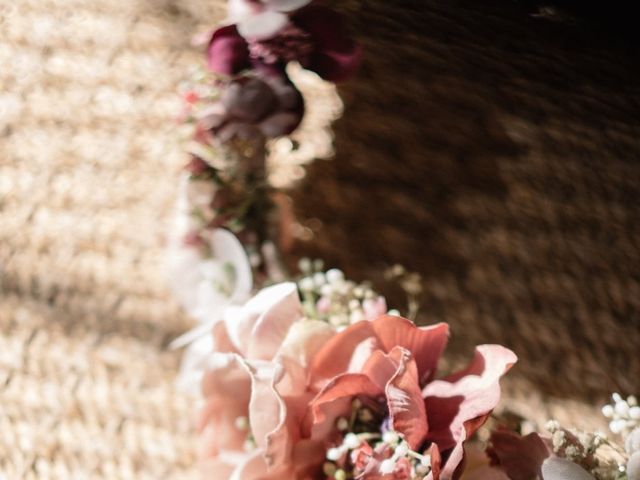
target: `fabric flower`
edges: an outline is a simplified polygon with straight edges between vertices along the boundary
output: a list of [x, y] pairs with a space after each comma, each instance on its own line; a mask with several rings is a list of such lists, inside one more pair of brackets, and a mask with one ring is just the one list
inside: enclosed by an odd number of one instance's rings
[[250, 139], [262, 135], [266, 137], [275, 137], [287, 134], [294, 130], [301, 122], [304, 109], [302, 97], [297, 89], [283, 77], [260, 77], [256, 75], [247, 75], [234, 79], [224, 86], [220, 100], [199, 113], [199, 127], [211, 131], [223, 143], [235, 138]]
[[[207, 238], [202, 240], [211, 253], [210, 257], [204, 257], [197, 245], [174, 244], [170, 250], [170, 256], [168, 260], [168, 270], [170, 285], [187, 312], [201, 322], [206, 322], [213, 318], [221, 317], [227, 305], [244, 302], [252, 290], [252, 276], [250, 263], [242, 245], [232, 233], [224, 229], [216, 229], [207, 233]], [[177, 231], [184, 231], [180, 226]]]
[[244, 70], [254, 68], [260, 71], [282, 75], [286, 64], [291, 61], [298, 61], [303, 67], [315, 72], [325, 80], [336, 82], [345, 80], [354, 74], [361, 59], [361, 48], [348, 36], [340, 15], [326, 7], [314, 5], [303, 6], [310, 2], [300, 1], [274, 1], [264, 2], [249, 2], [243, 7], [236, 7], [237, 23], [225, 26], [217, 30], [212, 34], [208, 49], [208, 62], [210, 70], [225, 75], [235, 75]]
[[[434, 379], [438, 362], [447, 342], [449, 329], [445, 323], [427, 327], [418, 327], [408, 320], [393, 316], [383, 316], [371, 322], [363, 321], [348, 327], [334, 337], [317, 353], [310, 369], [310, 389], [318, 394], [311, 400], [307, 427], [303, 437], [329, 442], [340, 434], [334, 429], [337, 419], [349, 414], [354, 399], [371, 402], [382, 416], [381, 420], [401, 435], [411, 449], [417, 451], [430, 450], [432, 472], [429, 478], [447, 480], [457, 477], [462, 464], [464, 443], [484, 422], [498, 402], [500, 395], [499, 379], [516, 361], [516, 356], [508, 349], [494, 345], [477, 346], [475, 358], [465, 370], [439, 380]], [[383, 478], [402, 478], [399, 469], [397, 475]]]
[[299, 437], [301, 414], [309, 399], [306, 389], [306, 370], [314, 355], [334, 334], [333, 328], [323, 322], [302, 319], [302, 310], [295, 283], [285, 283], [263, 289], [243, 306], [227, 308], [223, 321], [214, 325], [209, 338], [210, 346], [214, 351], [201, 361], [202, 388], [205, 400], [199, 423], [202, 438], [201, 447], [202, 469], [210, 478], [257, 479], [305, 478], [304, 472], [312, 456], [308, 454], [309, 443]]

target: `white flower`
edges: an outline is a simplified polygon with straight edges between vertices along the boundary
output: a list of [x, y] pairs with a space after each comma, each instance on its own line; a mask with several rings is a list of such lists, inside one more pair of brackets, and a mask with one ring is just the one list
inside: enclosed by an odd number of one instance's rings
[[199, 250], [179, 244], [177, 240], [170, 248], [168, 263], [169, 281], [173, 291], [187, 312], [201, 322], [207, 322], [221, 318], [226, 307], [232, 304], [244, 302], [250, 294], [253, 284], [251, 267], [243, 246], [231, 232], [223, 229], [216, 229], [210, 233], [208, 241], [213, 257], [204, 259]]

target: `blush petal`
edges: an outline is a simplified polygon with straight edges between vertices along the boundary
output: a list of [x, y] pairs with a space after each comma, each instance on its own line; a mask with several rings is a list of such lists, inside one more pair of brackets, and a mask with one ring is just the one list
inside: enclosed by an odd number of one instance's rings
[[515, 354], [506, 348], [496, 345], [484, 345], [476, 348], [475, 358], [465, 370], [442, 380], [436, 380], [427, 385], [423, 391], [429, 425], [428, 440], [435, 442], [442, 453], [450, 452], [446, 462], [442, 469], [442, 480], [452, 479], [464, 456], [463, 444], [482, 425], [499, 400], [500, 396], [499, 378], [518, 360]]
[[407, 350], [396, 348], [388, 355], [398, 362], [398, 369], [388, 383], [385, 390], [391, 420], [395, 430], [403, 435], [412, 450], [417, 450], [426, 438], [428, 426], [425, 406], [419, 385], [418, 372], [415, 362]]

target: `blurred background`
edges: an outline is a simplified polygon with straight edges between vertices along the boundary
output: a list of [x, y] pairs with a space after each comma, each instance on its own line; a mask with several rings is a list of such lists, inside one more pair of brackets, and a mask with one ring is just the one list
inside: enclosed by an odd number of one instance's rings
[[[325, 128], [341, 107], [333, 89], [310, 76], [296, 76], [312, 110], [298, 135], [299, 149], [280, 145], [274, 159], [274, 182], [289, 186], [299, 224], [291, 262], [303, 255], [324, 258], [356, 279], [374, 278], [376, 286], [398, 303], [403, 298], [382, 279], [383, 269], [396, 262], [422, 274], [425, 281], [420, 322], [448, 321], [452, 326], [451, 361], [467, 359], [474, 344], [500, 342], [516, 350], [521, 361], [506, 380], [504, 405], [538, 423], [552, 417], [578, 427], [605, 428], [598, 409], [611, 391], [640, 394], [640, 49], [631, 11], [623, 2], [420, 0], [335, 0], [365, 49], [365, 61], [357, 78], [338, 90], [347, 114], [333, 124], [335, 157], [307, 164], [305, 177], [300, 165], [327, 154], [331, 139]], [[164, 242], [177, 190], [177, 175], [185, 160], [173, 120], [180, 108], [179, 84], [203, 57], [190, 43], [192, 36], [218, 23], [226, 12], [223, 0], [0, 0], [0, 472], [7, 478], [194, 478], [193, 401], [176, 393], [173, 384], [180, 353], [167, 350], [168, 342], [191, 326], [166, 288], [163, 269]]]

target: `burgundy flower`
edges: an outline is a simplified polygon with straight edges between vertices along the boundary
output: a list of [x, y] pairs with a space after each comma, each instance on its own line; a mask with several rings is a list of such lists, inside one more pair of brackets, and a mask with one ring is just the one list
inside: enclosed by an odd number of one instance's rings
[[211, 131], [222, 143], [235, 138], [253, 138], [260, 135], [272, 137], [288, 134], [298, 126], [302, 118], [304, 109], [302, 97], [296, 88], [283, 77], [261, 77], [254, 75], [247, 75], [233, 80], [225, 86], [219, 100], [201, 112], [199, 120], [199, 124], [203, 129]]
[[361, 47], [348, 36], [340, 15], [329, 8], [315, 5], [309, 5], [288, 14], [266, 10], [256, 14], [246, 16], [236, 24], [226, 26], [214, 31], [209, 44], [208, 54], [209, 68], [216, 73], [232, 75], [251, 68], [268, 72], [282, 72], [289, 61], [298, 61], [303, 67], [315, 72], [326, 80], [336, 82], [342, 81], [354, 74], [361, 57]]

